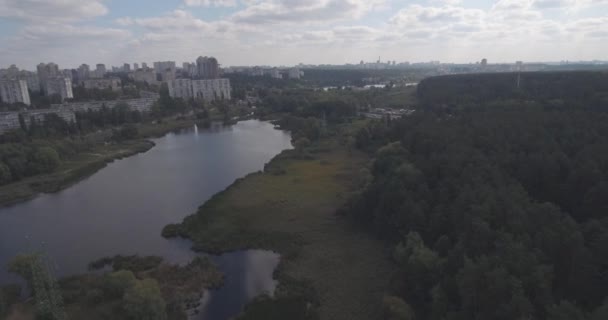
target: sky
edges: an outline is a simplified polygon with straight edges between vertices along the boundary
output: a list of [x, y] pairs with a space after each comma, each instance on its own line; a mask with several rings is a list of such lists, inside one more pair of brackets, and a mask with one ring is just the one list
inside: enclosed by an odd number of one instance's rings
[[39, 62], [56, 62], [62, 68], [75, 68], [82, 64], [104, 63], [108, 66], [126, 63], [162, 61], [192, 62], [199, 56], [215, 56], [222, 66], [260, 65], [331, 64], [358, 63], [362, 60], [370, 62], [378, 59], [415, 62], [437, 60], [443, 62], [468, 63], [487, 58], [489, 62], [588, 60], [608, 60], [608, 0], [315, 0], [0, 0], [0, 68], [15, 64], [22, 69], [33, 70]]

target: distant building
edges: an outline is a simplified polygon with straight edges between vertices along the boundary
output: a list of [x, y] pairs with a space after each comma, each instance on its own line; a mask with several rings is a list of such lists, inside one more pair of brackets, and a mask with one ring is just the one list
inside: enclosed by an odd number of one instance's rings
[[194, 98], [202, 99], [206, 101], [223, 100], [227, 100], [231, 99], [231, 88], [229, 79], [204, 79], [202, 80], [192, 80], [192, 93]]
[[102, 78], [105, 76], [106, 72], [106, 68], [105, 64], [97, 64], [96, 66], [96, 70], [95, 70], [97, 74], [97, 77]]
[[156, 74], [161, 75], [162, 75], [164, 71], [169, 70], [173, 73], [175, 73], [176, 69], [176, 65], [175, 61], [161, 61], [159, 62], [154, 62], [154, 70]]
[[61, 76], [68, 78], [72, 81], [73, 81], [74, 77], [72, 70], [73, 69], [64, 69], [62, 70], [61, 71]]
[[38, 76], [40, 82], [40, 86], [47, 95], [49, 94], [46, 90], [47, 86], [47, 80], [50, 78], [60, 77], [60, 73], [59, 68], [57, 64], [50, 62], [52, 63], [44, 64], [46, 63], [41, 63], [37, 66], [37, 70]]
[[182, 65], [182, 74], [187, 77], [195, 77], [197, 73], [197, 67], [195, 63], [191, 63], [185, 62]]
[[9, 67], [10, 68], [0, 70], [0, 78], [9, 79], [15, 79], [18, 77], [19, 73], [19, 69], [14, 64]]
[[280, 72], [277, 68], [273, 68], [271, 69], [267, 69], [265, 73], [269, 75], [270, 75], [271, 78], [278, 79], [282, 79], [282, 76]]
[[163, 71], [162, 70], [161, 77], [162, 81], [166, 82], [167, 81], [175, 80], [176, 78], [176, 73], [174, 69], [167, 69]]
[[199, 56], [196, 60], [196, 69], [197, 67], [196, 77], [202, 79], [215, 79], [219, 77], [219, 65], [217, 60], [213, 57], [205, 57]]
[[305, 73], [298, 68], [291, 68], [290, 70], [289, 68], [288, 75], [289, 79], [300, 79], [304, 74]]
[[89, 65], [85, 64], [83, 64], [78, 67], [77, 72], [78, 76], [78, 80], [81, 82], [89, 78], [90, 70]]
[[168, 81], [176, 79], [176, 63], [173, 61], [162, 61], [160, 62], [154, 62], [154, 71], [157, 75], [157, 79], [159, 79], [163, 81]]
[[118, 78], [109, 78], [107, 79], [89, 79], [84, 81], [84, 87], [87, 89], [101, 89], [101, 90], [110, 88], [114, 91], [118, 91], [121, 90], [121, 80]]
[[481, 60], [481, 66], [482, 68], [486, 68], [487, 66], [487, 58], [486, 60], [485, 58]]
[[72, 83], [70, 79], [65, 77], [55, 77], [51, 78], [47, 78], [45, 84], [45, 91], [48, 96], [56, 94], [60, 96], [62, 101], [66, 99], [70, 99], [73, 98]]
[[142, 65], [142, 69], [147, 69], [148, 67], [147, 63], [143, 62]]
[[133, 66], [134, 71], [138, 70], [139, 68], [139, 64], [138, 63], [134, 63]]
[[128, 77], [133, 80], [137, 82], [145, 82], [149, 84], [153, 84], [157, 82], [157, 80], [155, 72], [146, 68], [145, 68], [129, 73]]
[[26, 80], [0, 80], [0, 97], [4, 103], [12, 104], [17, 103], [22, 103], [26, 105], [31, 105], [30, 97]]
[[229, 79], [201, 79], [197, 80], [185, 79], [176, 79], [167, 82], [170, 96], [176, 98], [188, 99], [191, 98], [200, 99], [208, 101], [231, 99], [231, 88]]
[[264, 70], [259, 67], [254, 67], [250, 69], [249, 70], [249, 75], [252, 76], [263, 76], [264, 74]]
[[167, 82], [169, 91], [169, 95], [174, 98], [188, 99], [193, 97], [192, 88], [192, 79], [175, 79]]
[[124, 63], [123, 67], [123, 71], [126, 72], [130, 72], [130, 64], [128, 63]]
[[17, 79], [24, 80], [27, 82], [28, 89], [32, 91], [33, 92], [40, 92], [41, 90], [40, 86], [40, 82], [37, 74], [34, 72], [23, 70], [21, 70]]

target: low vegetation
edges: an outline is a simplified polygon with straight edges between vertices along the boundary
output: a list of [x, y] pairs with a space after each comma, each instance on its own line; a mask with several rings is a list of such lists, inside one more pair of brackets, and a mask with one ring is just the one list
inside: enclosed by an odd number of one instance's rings
[[[8, 288], [0, 290], [0, 311], [27, 314], [34, 314], [38, 317], [49, 316], [44, 319], [61, 319], [65, 316], [69, 319], [115, 319], [178, 320], [187, 319], [188, 314], [196, 313], [205, 289], [217, 288], [223, 283], [223, 275], [207, 257], [198, 257], [185, 266], [168, 264], [158, 257], [118, 256], [101, 259], [90, 264], [93, 269], [102, 269], [106, 266], [110, 266], [112, 270], [102, 273], [98, 272], [64, 278], [56, 282], [44, 264], [44, 259], [38, 255], [21, 255], [12, 260], [9, 266], [10, 270], [26, 279], [33, 298], [25, 304], [17, 304], [18, 291]], [[7, 307], [13, 305], [11, 309]]]

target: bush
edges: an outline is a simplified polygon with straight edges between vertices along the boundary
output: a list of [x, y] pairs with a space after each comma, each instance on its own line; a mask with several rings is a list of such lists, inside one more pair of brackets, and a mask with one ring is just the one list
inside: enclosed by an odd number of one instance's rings
[[152, 279], [144, 279], [135, 283], [135, 285], [127, 289], [123, 299], [123, 305], [126, 312], [131, 319], [136, 320], [163, 320], [167, 319], [166, 306], [165, 302], [163, 298], [157, 281]]
[[124, 295], [127, 290], [135, 285], [136, 279], [132, 271], [125, 270], [121, 270], [116, 272], [105, 275], [103, 285], [104, 291], [104, 295], [109, 298], [120, 298]]

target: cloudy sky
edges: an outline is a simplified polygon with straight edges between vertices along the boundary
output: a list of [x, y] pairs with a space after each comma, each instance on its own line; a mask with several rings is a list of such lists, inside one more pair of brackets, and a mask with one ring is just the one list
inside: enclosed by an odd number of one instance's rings
[[608, 60], [608, 0], [313, 0], [0, 0], [0, 68], [16, 63], [19, 68], [32, 69], [38, 62], [54, 61], [64, 68], [74, 68], [82, 63], [115, 65], [163, 60], [192, 61], [199, 55], [216, 56], [222, 65], [291, 65], [299, 63], [357, 63], [361, 60], [372, 61], [381, 56], [383, 60], [410, 61], [474, 62], [486, 57], [491, 62], [582, 60], [601, 59]]

